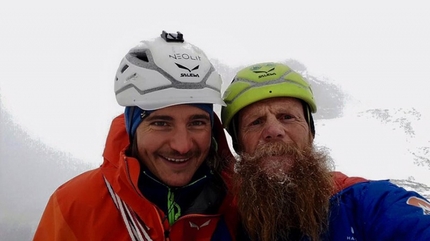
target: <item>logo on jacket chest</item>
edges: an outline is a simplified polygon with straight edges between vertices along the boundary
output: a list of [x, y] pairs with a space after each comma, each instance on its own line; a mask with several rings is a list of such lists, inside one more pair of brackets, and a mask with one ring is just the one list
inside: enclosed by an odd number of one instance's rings
[[415, 197], [410, 197], [409, 199], [408, 197], [407, 204], [414, 206], [422, 209], [424, 215], [430, 215], [430, 203], [426, 200], [421, 198]]
[[199, 224], [194, 223], [190, 221], [189, 224], [191, 228], [197, 228], [195, 229], [199, 230], [204, 227], [209, 225], [211, 220], [210, 219], [205, 222], [199, 225]]

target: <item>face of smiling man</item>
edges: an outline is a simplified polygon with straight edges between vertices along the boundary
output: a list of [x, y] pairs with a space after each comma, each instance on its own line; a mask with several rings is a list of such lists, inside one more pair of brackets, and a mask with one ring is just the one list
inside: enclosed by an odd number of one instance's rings
[[139, 158], [150, 171], [163, 182], [170, 186], [183, 186], [189, 183], [194, 174], [199, 167], [205, 160], [210, 148], [211, 140], [211, 123], [209, 114], [205, 111], [197, 107], [189, 105], [178, 105], [160, 109], [153, 112], [143, 120], [136, 130]]

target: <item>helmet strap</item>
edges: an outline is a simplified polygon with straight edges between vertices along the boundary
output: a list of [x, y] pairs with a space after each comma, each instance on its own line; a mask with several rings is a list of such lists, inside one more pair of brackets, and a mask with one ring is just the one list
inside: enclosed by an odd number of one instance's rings
[[308, 124], [313, 137], [315, 137], [315, 127], [314, 122], [310, 109], [309, 105], [305, 102], [306, 101], [301, 100], [305, 117], [306, 121]]
[[229, 128], [232, 141], [233, 148], [237, 153], [240, 149], [238, 141], [238, 133], [237, 128], [238, 124], [238, 120], [237, 115], [238, 117], [237, 113], [232, 119]]
[[124, 113], [127, 115], [125, 119], [127, 120], [126, 123], [126, 129], [129, 134], [129, 140], [130, 144], [133, 143], [133, 134], [132, 132], [133, 118], [135, 110], [136, 107], [132, 106], [133, 107], [129, 107], [129, 112]]

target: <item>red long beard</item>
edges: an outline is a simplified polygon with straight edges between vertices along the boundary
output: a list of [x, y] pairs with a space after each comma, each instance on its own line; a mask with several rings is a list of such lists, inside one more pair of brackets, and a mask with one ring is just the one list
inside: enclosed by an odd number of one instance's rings
[[269, 241], [290, 238], [293, 232], [308, 236], [313, 240], [318, 240], [320, 235], [327, 227], [329, 204], [329, 199], [333, 191], [333, 181], [328, 165], [329, 161], [325, 154], [317, 151], [312, 147], [301, 150], [294, 145], [277, 142], [275, 143], [268, 143], [258, 147], [252, 155], [242, 154], [236, 166], [235, 181], [235, 187], [238, 197], [238, 206], [246, 229], [253, 240]]

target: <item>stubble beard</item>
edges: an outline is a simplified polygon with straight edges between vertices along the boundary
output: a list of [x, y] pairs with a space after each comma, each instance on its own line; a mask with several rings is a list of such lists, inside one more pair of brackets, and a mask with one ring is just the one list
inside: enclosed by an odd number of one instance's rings
[[[328, 226], [329, 199], [333, 192], [333, 181], [329, 166], [330, 162], [325, 153], [318, 151], [311, 145], [301, 150], [295, 145], [282, 142], [268, 143], [258, 147], [252, 155], [242, 154], [240, 159], [236, 166], [234, 181], [237, 194], [239, 211], [241, 215], [243, 224], [248, 233], [253, 240], [271, 241], [279, 239], [292, 240], [296, 235], [299, 239], [302, 235], [308, 236], [313, 240], [318, 240], [320, 235]], [[264, 161], [270, 160], [268, 164]]]

